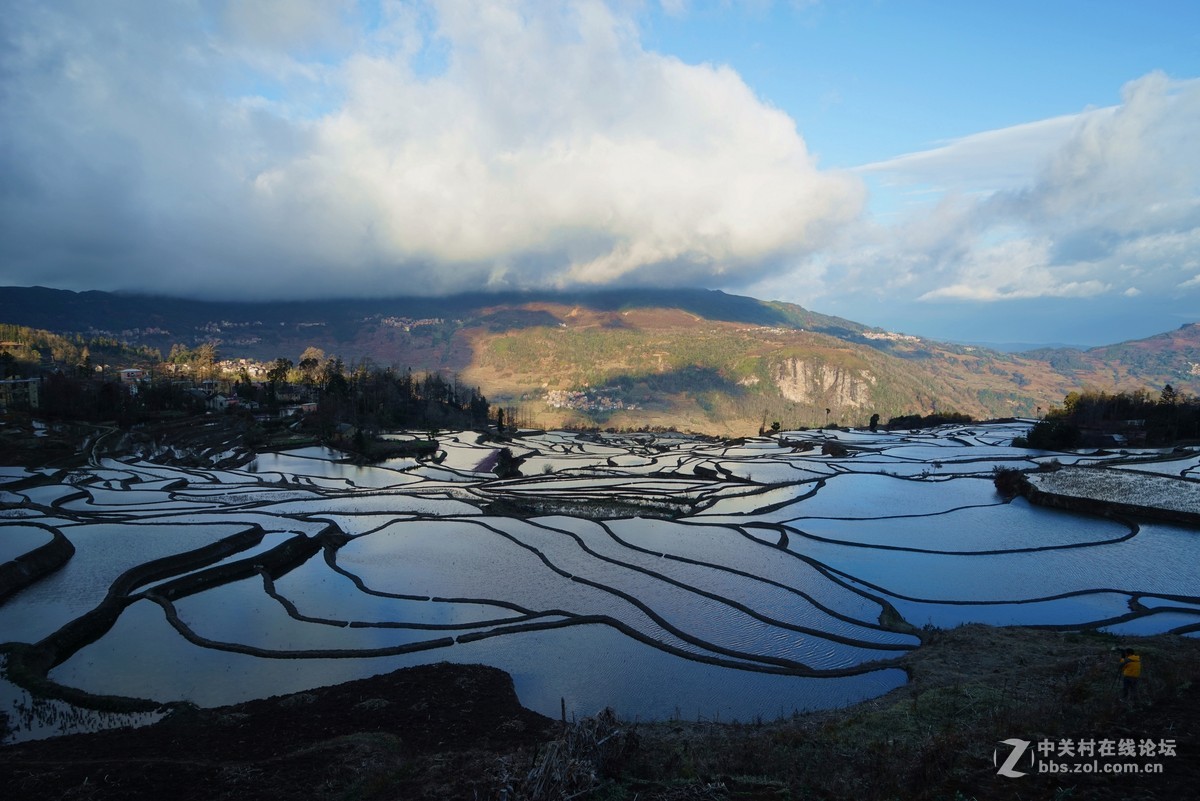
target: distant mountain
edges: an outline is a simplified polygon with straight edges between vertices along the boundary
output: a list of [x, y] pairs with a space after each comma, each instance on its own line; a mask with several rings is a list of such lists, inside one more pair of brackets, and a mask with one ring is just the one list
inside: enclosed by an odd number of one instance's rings
[[1082, 349], [1081, 346], [1063, 343], [1036, 343], [1002, 342], [960, 341], [954, 341], [960, 345], [980, 347], [1004, 353], [1023, 353], [1037, 350], [1060, 349]]
[[1200, 323], [1188, 323], [1175, 330], [1138, 340], [1086, 349], [1053, 349], [1032, 351], [1027, 354], [1054, 364], [1068, 364], [1073, 370], [1112, 370], [1115, 376], [1135, 378], [1146, 376], [1162, 377], [1165, 383], [1173, 383], [1179, 386], [1196, 383], [1200, 378]]
[[601, 292], [476, 294], [439, 298], [404, 298], [265, 303], [211, 302], [105, 293], [12, 287], [0, 289], [0, 322], [64, 333], [106, 338], [166, 354], [172, 345], [217, 344], [221, 358], [293, 359], [311, 345], [352, 363], [368, 359], [378, 364], [458, 375], [497, 401], [517, 406], [528, 421], [551, 426], [569, 422], [618, 426], [662, 425], [699, 430], [746, 433], [777, 420], [785, 427], [821, 425], [829, 421], [861, 426], [875, 412], [885, 419], [903, 414], [957, 411], [980, 417], [1032, 415], [1057, 403], [1071, 390], [1158, 390], [1168, 382], [1181, 392], [1200, 393], [1200, 324], [1146, 339], [1091, 349], [1058, 348], [1012, 353], [900, 334], [782, 303], [705, 290], [610, 290]]

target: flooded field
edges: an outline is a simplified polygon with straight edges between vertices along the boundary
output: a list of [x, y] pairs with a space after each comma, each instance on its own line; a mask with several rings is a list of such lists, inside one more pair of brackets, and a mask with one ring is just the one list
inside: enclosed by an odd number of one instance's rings
[[[241, 470], [182, 469], [144, 462], [111, 460], [74, 472], [0, 468], [0, 553], [6, 561], [44, 545], [57, 530], [76, 548], [66, 565], [0, 604], [0, 642], [36, 643], [107, 603], [121, 609], [96, 640], [63, 653], [50, 679], [89, 692], [213, 706], [335, 683], [430, 661], [481, 662], [509, 671], [524, 705], [550, 716], [615, 707], [624, 717], [744, 720], [843, 705], [883, 693], [906, 680], [893, 660], [919, 644], [919, 629], [971, 622], [1093, 628], [1126, 635], [1200, 629], [1200, 530], [1087, 516], [1001, 499], [991, 483], [995, 467], [1031, 468], [1048, 459], [1186, 476], [1196, 468], [1191, 456], [1155, 465], [1152, 454], [1042, 454], [1008, 446], [1028, 423], [945, 428], [921, 433], [810, 431], [729, 444], [672, 434], [526, 434], [505, 445], [523, 460], [521, 477], [502, 479], [478, 469], [493, 462], [497, 446], [468, 431], [441, 435], [439, 464], [399, 460], [368, 467], [347, 464], [340, 453], [317, 447], [261, 456]], [[36, 715], [20, 689], [0, 682], [0, 701], [26, 737], [99, 725], [59, 710]], [[845, 455], [821, 455], [829, 439], [839, 440]]]

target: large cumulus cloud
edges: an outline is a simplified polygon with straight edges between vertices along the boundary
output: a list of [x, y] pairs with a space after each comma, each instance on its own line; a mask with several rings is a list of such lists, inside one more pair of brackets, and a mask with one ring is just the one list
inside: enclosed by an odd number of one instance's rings
[[478, 288], [628, 283], [736, 285], [787, 269], [822, 247], [861, 210], [865, 193], [858, 178], [818, 170], [789, 116], [763, 102], [727, 67], [688, 64], [644, 49], [624, 8], [603, 3], [329, 2], [18, 2], [3, 19], [0, 283], [269, 297], [442, 292]]

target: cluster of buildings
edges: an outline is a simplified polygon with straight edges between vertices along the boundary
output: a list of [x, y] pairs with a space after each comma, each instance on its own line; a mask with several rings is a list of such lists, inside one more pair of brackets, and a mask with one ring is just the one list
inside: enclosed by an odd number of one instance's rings
[[251, 379], [257, 381], [267, 380], [267, 374], [274, 364], [261, 362], [244, 358], [217, 361], [216, 367], [221, 374], [240, 375], [245, 374]]
[[40, 407], [40, 379], [35, 378], [0, 379], [0, 412], [12, 409], [28, 409], [35, 410]]
[[559, 409], [570, 409], [584, 411], [600, 411], [635, 410], [639, 408], [637, 404], [627, 404], [621, 399], [608, 394], [611, 390], [551, 390], [546, 393], [545, 402], [549, 407]]
[[275, 414], [264, 413], [262, 406], [257, 401], [244, 399], [235, 395], [216, 392], [202, 388], [197, 388], [187, 391], [194, 397], [205, 404], [206, 409], [213, 412], [225, 412], [243, 410], [253, 413], [257, 418], [266, 419], [273, 417], [285, 419], [316, 412], [319, 406], [315, 401], [307, 402], [286, 403], [280, 406]]
[[887, 331], [882, 332], [868, 331], [863, 331], [862, 336], [867, 339], [920, 343], [921, 339], [916, 336]]
[[[238, 330], [256, 327], [261, 328], [263, 324], [259, 321], [236, 323], [222, 320], [218, 322], [212, 321], [206, 323], [197, 329], [203, 334], [195, 336], [193, 341], [197, 343], [208, 342], [218, 345], [252, 346], [261, 342], [262, 338], [258, 335]], [[231, 332], [238, 335], [230, 336]]]
[[406, 332], [410, 332], [414, 328], [425, 326], [431, 326], [440, 325], [445, 322], [443, 318], [421, 318], [417, 319], [404, 317], [399, 317], [389, 316], [381, 319], [381, 323], [386, 326], [401, 329]]
[[235, 322], [224, 320], [219, 321], [209, 321], [198, 327], [200, 331], [211, 334], [220, 334], [231, 330], [255, 327], [262, 327], [262, 321], [242, 322]]
[[[189, 384], [185, 393], [210, 411], [222, 412], [243, 409], [259, 415], [263, 410], [259, 402], [239, 397], [228, 390], [229, 382], [205, 381], [195, 382], [186, 379], [179, 383]], [[41, 406], [42, 377], [0, 380], [0, 413], [15, 410], [37, 411]], [[264, 379], [269, 366], [243, 359], [225, 361], [219, 365], [222, 371], [237, 373], [243, 370], [253, 380]], [[280, 397], [284, 401], [277, 413], [282, 419], [317, 411], [317, 403], [294, 396]], [[135, 396], [140, 388], [152, 378], [150, 371], [140, 368], [126, 368], [116, 371], [119, 381]], [[166, 369], [178, 368], [178, 365], [165, 365]]]
[[163, 336], [170, 336], [171, 332], [165, 329], [151, 326], [144, 328], [123, 329], [119, 331], [111, 331], [104, 329], [89, 328], [84, 333], [88, 339], [94, 339], [104, 337], [128, 341], [138, 341], [144, 337]]

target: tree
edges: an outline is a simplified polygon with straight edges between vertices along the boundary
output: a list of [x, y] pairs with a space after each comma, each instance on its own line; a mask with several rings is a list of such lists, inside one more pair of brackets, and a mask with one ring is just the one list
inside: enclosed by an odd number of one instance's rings
[[280, 386], [286, 386], [289, 372], [294, 364], [288, 359], [279, 357], [267, 372], [266, 403], [273, 408], [279, 405], [278, 393]]
[[333, 372], [328, 374], [325, 384], [327, 394], [339, 398], [344, 398], [348, 396], [350, 389], [349, 383], [341, 372]]
[[1176, 405], [1179, 399], [1178, 394], [1171, 384], [1166, 384], [1162, 390], [1160, 395], [1159, 404], [1166, 406], [1172, 406]]
[[216, 364], [219, 359], [216, 343], [208, 342], [201, 345], [194, 351], [194, 355], [197, 368], [202, 381], [207, 381], [215, 379], [216, 375]]
[[293, 366], [291, 360], [281, 357], [279, 357], [267, 372], [267, 378], [270, 383], [277, 386], [287, 384], [288, 375]]
[[343, 397], [348, 389], [348, 384], [344, 372], [344, 364], [340, 357], [335, 356], [326, 359], [322, 365], [321, 370], [321, 382], [324, 387], [329, 388], [335, 381], [339, 382], [339, 386]]
[[1082, 394], [1077, 391], [1071, 391], [1064, 397], [1063, 412], [1068, 417], [1074, 414], [1083, 400]]
[[185, 346], [175, 342], [171, 347], [167, 360], [170, 363], [180, 365], [191, 364], [195, 359], [195, 354]]
[[298, 365], [304, 385], [311, 388], [316, 382], [319, 376], [322, 364], [326, 360], [326, 355], [321, 349], [310, 346], [303, 351]]
[[246, 369], [242, 368], [233, 387], [233, 391], [236, 396], [243, 400], [256, 400], [256, 389]]
[[1081, 437], [1081, 432], [1076, 426], [1068, 422], [1060, 421], [1044, 420], [1037, 423], [1031, 428], [1029, 433], [1020, 445], [1014, 440], [1014, 446], [1045, 450], [1066, 450], [1074, 448], [1079, 444]]

